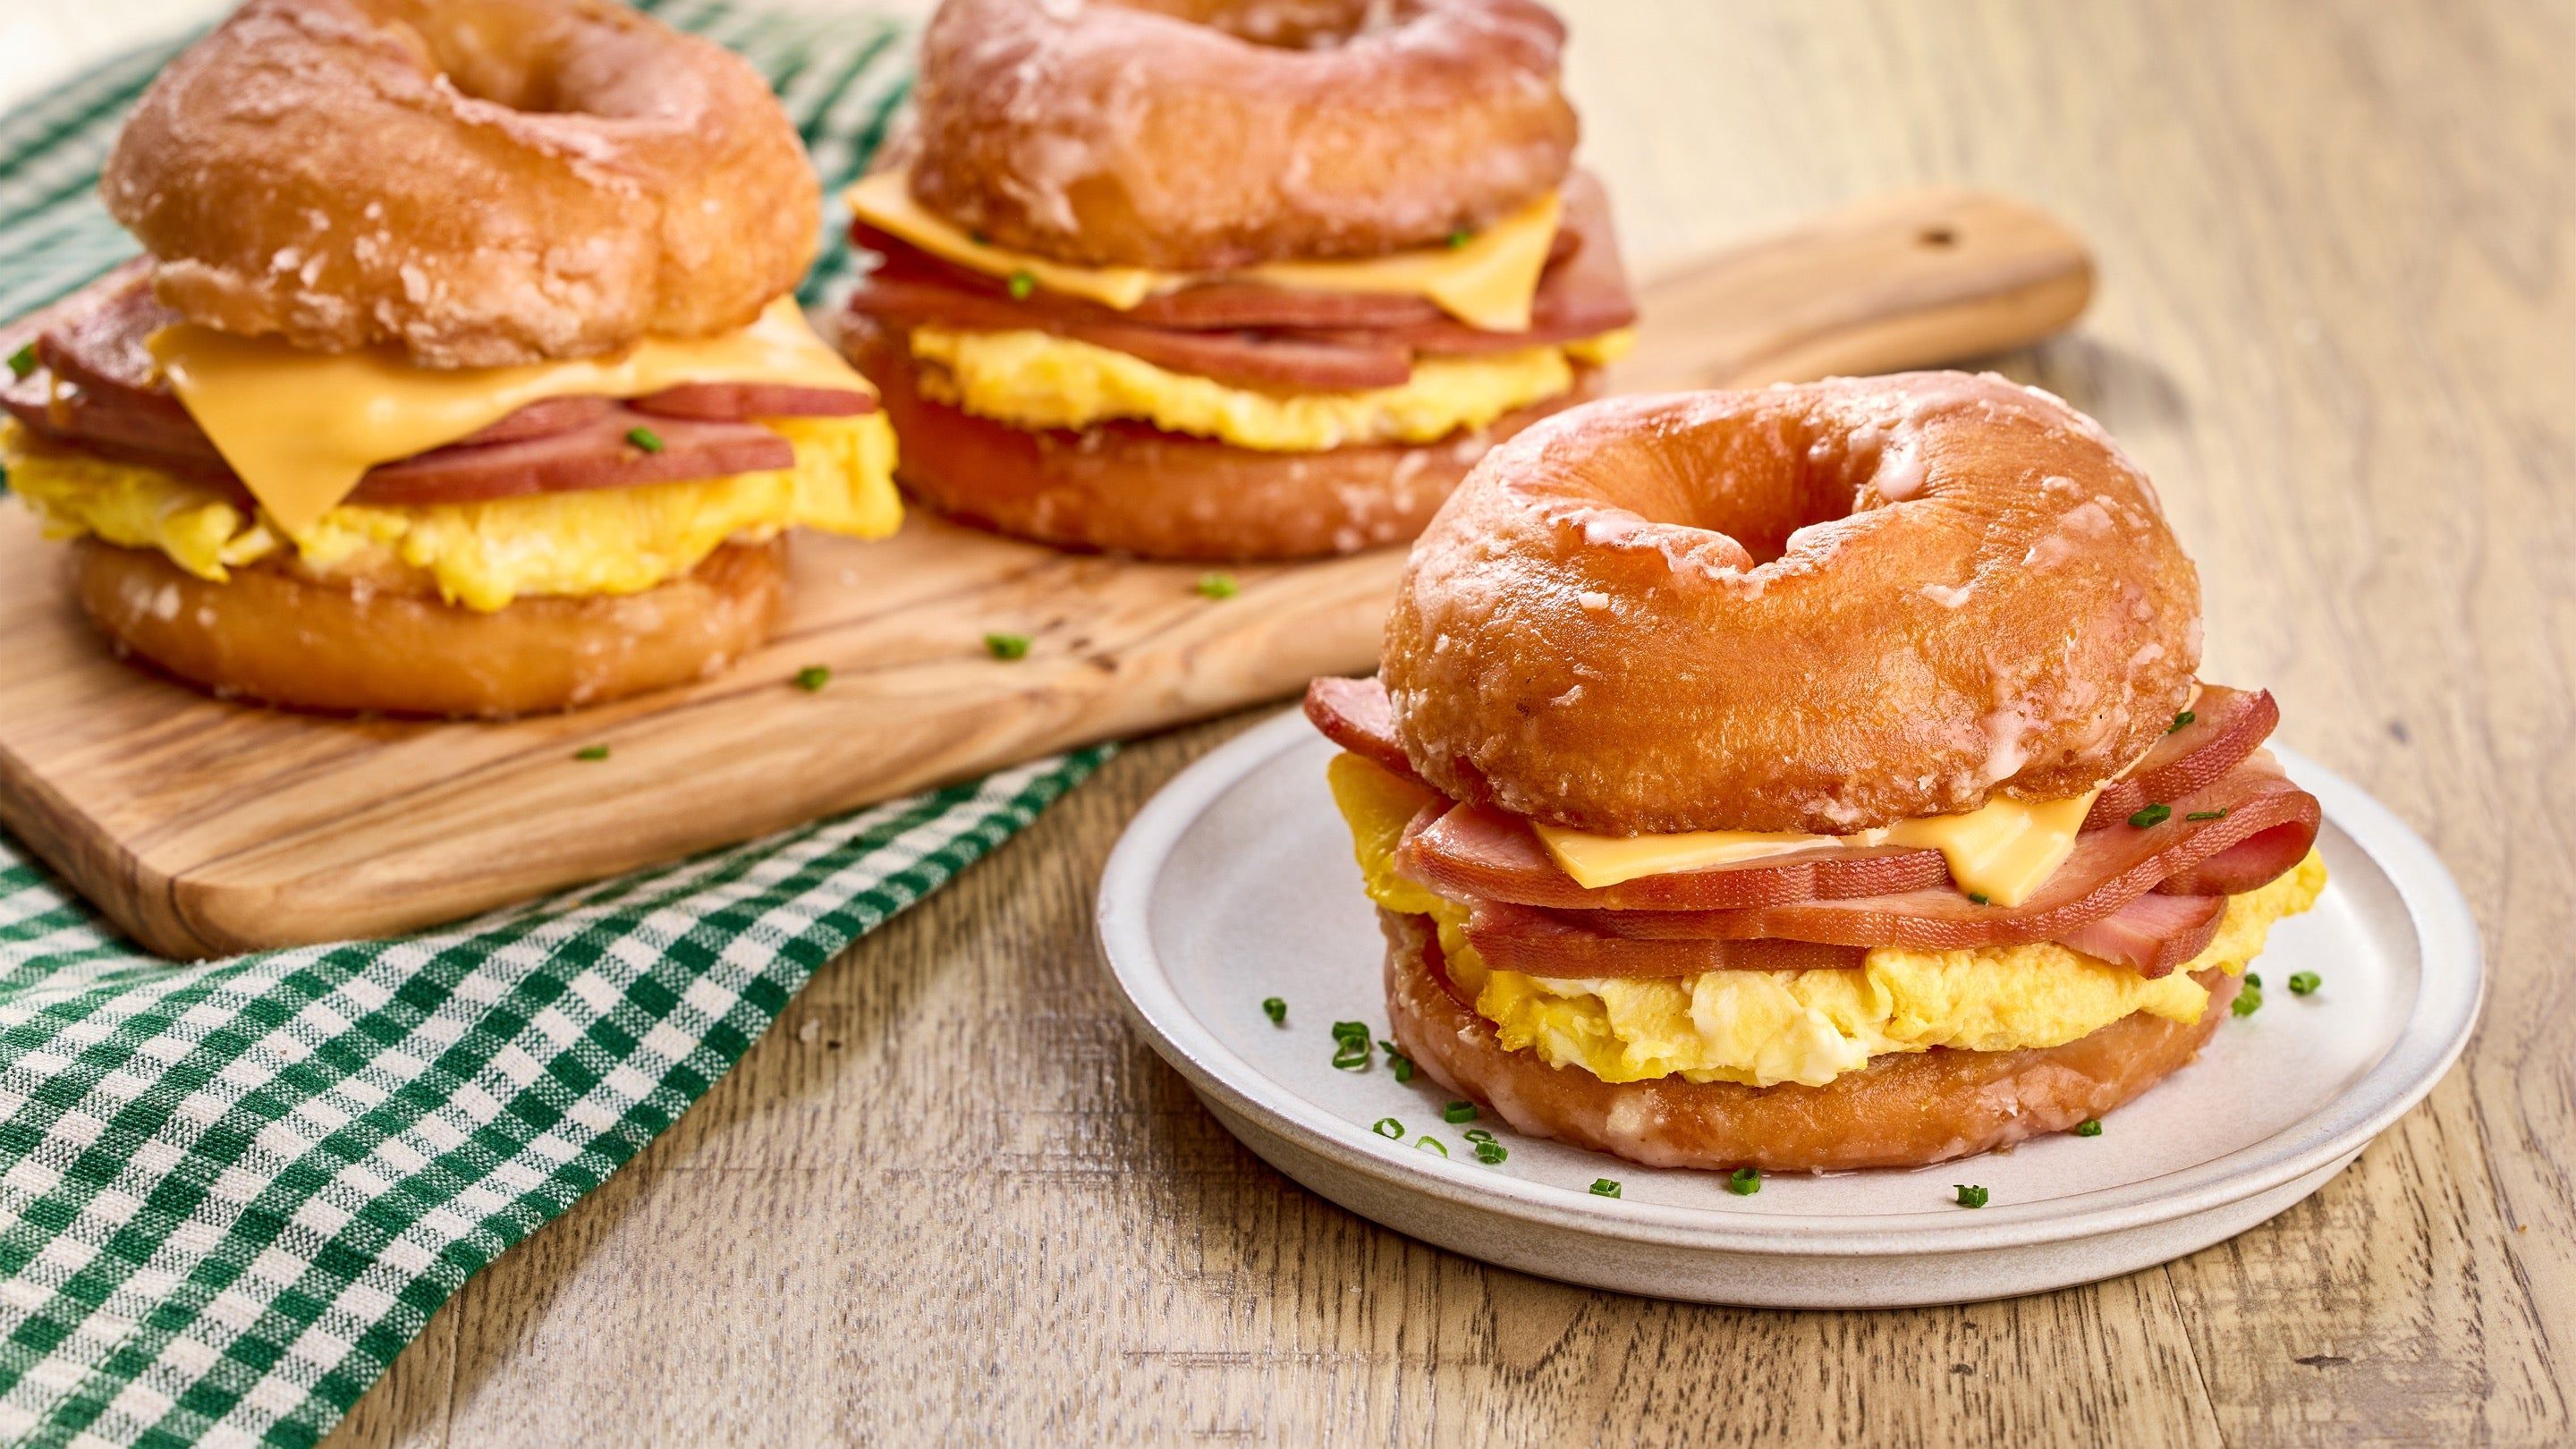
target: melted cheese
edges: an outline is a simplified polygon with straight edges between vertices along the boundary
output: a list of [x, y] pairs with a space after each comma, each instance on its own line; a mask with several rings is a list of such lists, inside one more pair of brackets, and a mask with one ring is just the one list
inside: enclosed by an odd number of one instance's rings
[[2064, 862], [2099, 789], [2078, 797], [2035, 803], [1997, 797], [1975, 811], [1917, 819], [1842, 836], [1781, 832], [1717, 831], [1617, 837], [1595, 835], [1534, 822], [1532, 827], [1555, 860], [1580, 886], [1599, 888], [1647, 876], [1705, 869], [1820, 847], [1890, 845], [1941, 850], [1957, 888], [2004, 907], [2023, 904]]
[[416, 366], [394, 347], [329, 354], [297, 349], [276, 338], [241, 337], [190, 324], [168, 326], [149, 340], [150, 349], [180, 400], [272, 520], [290, 535], [301, 535], [346, 498], [369, 468], [462, 439], [532, 402], [567, 395], [631, 397], [694, 382], [759, 382], [874, 392], [809, 325], [790, 297], [781, 297], [746, 329], [705, 339], [645, 339], [619, 352], [596, 358], [495, 368], [433, 369]]
[[1274, 262], [1225, 273], [1185, 272], [1121, 266], [1091, 267], [1065, 263], [982, 242], [921, 206], [912, 196], [905, 171], [888, 171], [869, 176], [845, 192], [845, 201], [860, 220], [944, 260], [991, 276], [1027, 275], [1037, 287], [1128, 311], [1151, 296], [1214, 280], [1249, 281], [1309, 291], [1421, 296], [1467, 325], [1493, 331], [1520, 331], [1529, 328], [1533, 299], [1560, 221], [1562, 200], [1553, 192], [1456, 245], [1424, 248], [1369, 258]]

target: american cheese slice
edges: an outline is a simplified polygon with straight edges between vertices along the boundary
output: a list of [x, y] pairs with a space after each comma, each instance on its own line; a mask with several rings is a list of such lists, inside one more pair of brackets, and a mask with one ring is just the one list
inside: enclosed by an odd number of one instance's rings
[[1268, 263], [1228, 273], [1183, 272], [1119, 266], [1091, 267], [1068, 264], [981, 242], [915, 202], [904, 171], [882, 171], [864, 179], [845, 192], [845, 201], [858, 218], [933, 255], [987, 275], [1006, 277], [1024, 273], [1036, 286], [1125, 311], [1149, 297], [1214, 280], [1250, 281], [1311, 291], [1422, 296], [1466, 324], [1490, 331], [1523, 331], [1530, 326], [1533, 299], [1559, 224], [1562, 199], [1553, 192], [1457, 245], [1419, 249], [1372, 258]]
[[760, 382], [870, 392], [874, 390], [809, 325], [791, 297], [781, 297], [745, 330], [714, 337], [682, 340], [647, 338], [615, 354], [580, 360], [478, 369], [420, 368], [394, 347], [331, 354], [298, 350], [275, 338], [240, 337], [183, 322], [154, 334], [147, 345], [180, 400], [270, 518], [293, 537], [346, 499], [369, 468], [462, 439], [534, 401], [568, 395], [630, 397], [697, 382]]
[[1823, 846], [1893, 845], [1941, 850], [1958, 889], [2005, 907], [2021, 905], [2063, 865], [2099, 789], [2078, 797], [2033, 803], [1997, 797], [1979, 810], [1900, 822], [1895, 825], [1839, 836], [1781, 832], [1718, 831], [1623, 837], [1600, 836], [1534, 822], [1534, 829], [1553, 858], [1580, 886], [1600, 888], [1647, 876], [1711, 868]]

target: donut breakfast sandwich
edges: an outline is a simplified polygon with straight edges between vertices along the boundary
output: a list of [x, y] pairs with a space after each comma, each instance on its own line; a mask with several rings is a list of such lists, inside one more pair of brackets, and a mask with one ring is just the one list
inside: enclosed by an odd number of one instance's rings
[[1384, 975], [1393, 1040], [1423, 1071], [1523, 1130], [1655, 1166], [1758, 1172], [1919, 1166], [2097, 1122], [2192, 1059], [2237, 1002], [2272, 924], [2318, 898], [2320, 806], [2260, 748], [2279, 717], [2270, 695], [2200, 681], [2200, 588], [2146, 477], [2093, 421], [2052, 396], [1990, 376], [1929, 373], [1595, 402], [1526, 429], [1481, 460], [1414, 546], [1373, 680], [1317, 679], [1306, 714], [1341, 749], [1328, 771], [1386, 941]]
[[1558, 84], [1564, 27], [1534, 0], [1077, 0], [945, 0], [923, 38], [913, 127], [849, 196], [856, 244], [882, 258], [841, 319], [847, 353], [880, 388], [904, 445], [898, 473], [908, 492], [942, 514], [1060, 547], [1160, 558], [1281, 559], [1334, 554], [1409, 540], [1487, 447], [1591, 392], [1598, 367], [1624, 349], [1635, 314], [1601, 188], [1571, 165], [1577, 121]]
[[74, 595], [115, 647], [215, 692], [293, 707], [433, 716], [505, 716], [589, 704], [710, 674], [767, 639], [780, 613], [790, 526], [881, 538], [899, 525], [891, 428], [869, 385], [809, 328], [792, 298], [821, 237], [819, 185], [795, 132], [759, 75], [730, 52], [606, 0], [252, 0], [160, 74], [128, 119], [102, 174], [107, 208], [148, 250], [126, 282], [55, 322], [11, 360], [0, 446], [11, 489], [71, 546]]

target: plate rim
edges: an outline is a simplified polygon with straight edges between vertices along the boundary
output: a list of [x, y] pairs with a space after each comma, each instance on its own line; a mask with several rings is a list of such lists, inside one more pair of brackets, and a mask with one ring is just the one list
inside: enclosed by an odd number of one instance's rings
[[[2370, 794], [2290, 747], [2269, 745], [2295, 780], [2318, 796], [2326, 818], [2365, 852], [2395, 887], [2414, 931], [2420, 963], [2418, 990], [2395, 1041], [2363, 1075], [2317, 1111], [2274, 1134], [2190, 1167], [2067, 1197], [1949, 1216], [1929, 1213], [1715, 1215], [1706, 1207], [1598, 1198], [1532, 1180], [1484, 1173], [1422, 1154], [1393, 1155], [1370, 1148], [1363, 1128], [1330, 1114], [1228, 1048], [1183, 1002], [1152, 943], [1150, 906], [1153, 884], [1182, 836], [1228, 789], [1270, 760], [1316, 736], [1293, 706], [1216, 748], [1169, 780], [1130, 821], [1110, 855], [1096, 895], [1095, 939], [1128, 1014], [1153, 1048], [1200, 1092], [1216, 1096], [1239, 1114], [1392, 1190], [1428, 1195], [1469, 1210], [1638, 1242], [1755, 1255], [1859, 1257], [1969, 1252], [2071, 1241], [2174, 1221], [2254, 1197], [2361, 1149], [2431, 1092], [2473, 1036], [2486, 991], [2482, 941], [2463, 893], [2426, 841]], [[1274, 1102], [1232, 1080], [1227, 1069], [1269, 1086]]]

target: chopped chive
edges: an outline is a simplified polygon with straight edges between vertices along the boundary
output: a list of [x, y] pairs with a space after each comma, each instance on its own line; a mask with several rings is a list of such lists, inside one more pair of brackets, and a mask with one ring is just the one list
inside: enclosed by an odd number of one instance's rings
[[1391, 1054], [1397, 1053], [1398, 1049], [1392, 1041], [1385, 1039], [1378, 1039], [1377, 1046]]
[[1223, 572], [1212, 572], [1202, 575], [1196, 585], [1196, 590], [1201, 596], [1214, 600], [1233, 598], [1240, 593], [1240, 585], [1233, 575]]
[[1479, 1162], [1488, 1165], [1498, 1165], [1508, 1158], [1508, 1150], [1498, 1142], [1489, 1138], [1474, 1144], [1474, 1154]]
[[1446, 237], [1445, 242], [1450, 249], [1458, 249], [1467, 246], [1474, 238], [1474, 231], [1462, 228], [1453, 231]]
[[2226, 808], [2213, 810], [2190, 812], [2184, 817], [2187, 821], [2196, 822], [2223, 819], [2229, 813]]
[[2321, 977], [2314, 971], [2301, 971], [2293, 974], [2288, 981], [2289, 988], [2294, 995], [2305, 996], [2314, 993], [2321, 986]]
[[605, 744], [593, 744], [577, 750], [574, 755], [575, 760], [589, 762], [603, 761], [610, 757], [610, 747]]
[[819, 665], [810, 665], [799, 669], [792, 680], [797, 688], [810, 693], [819, 692], [826, 687], [831, 677], [830, 668]]
[[1274, 996], [1263, 1000], [1260, 1006], [1263, 1012], [1274, 1025], [1284, 1025], [1287, 1010], [1287, 1006], [1283, 998]]
[[1461, 1124], [1474, 1121], [1477, 1117], [1477, 1109], [1473, 1103], [1465, 1101], [1452, 1101], [1443, 1108], [1443, 1120], [1451, 1124]]
[[1970, 892], [1967, 897], [1971, 902], [1982, 906], [1991, 904], [1990, 898], [1986, 893]]
[[1488, 1130], [1478, 1127], [1470, 1127], [1461, 1135], [1472, 1143], [1484, 1143], [1496, 1141], [1494, 1134]]
[[1988, 1189], [1980, 1185], [1954, 1184], [1957, 1205], [1970, 1208], [1981, 1208], [1988, 1204], [1990, 1196]]
[[658, 454], [664, 451], [665, 445], [660, 436], [650, 428], [640, 426], [630, 429], [624, 436], [627, 443], [648, 454]]
[[1758, 1170], [1750, 1167], [1741, 1167], [1732, 1172], [1727, 1181], [1727, 1189], [1738, 1196], [1749, 1196], [1760, 1192], [1762, 1177]]
[[1445, 1144], [1434, 1138], [1426, 1135], [1419, 1138], [1415, 1144], [1416, 1150], [1431, 1150], [1446, 1158], [1449, 1154]]
[[2196, 722], [2196, 711], [2186, 709], [2176, 714], [2171, 725], [2168, 730], [2168, 734], [2176, 732]]
[[2088, 1138], [2101, 1136], [2103, 1128], [2099, 1119], [2088, 1118], [2072, 1129], [2074, 1135]]
[[1370, 1059], [1370, 1032], [1364, 1022], [1335, 1022], [1332, 1027], [1336, 1048], [1330, 1063], [1337, 1069], [1353, 1071], [1366, 1069]]
[[993, 658], [1001, 660], [1017, 660], [1025, 658], [1029, 653], [1032, 642], [1028, 635], [995, 632], [984, 634], [984, 644], [987, 651]]
[[1013, 272], [1007, 283], [1009, 295], [1015, 300], [1024, 300], [1031, 296], [1036, 289], [1037, 283], [1033, 274], [1025, 270]]
[[2231, 1015], [2240, 1018], [2247, 1017], [2259, 1010], [2263, 1003], [2262, 983], [2258, 975], [2250, 972], [2244, 976], [2242, 985], [2230, 1005]]
[[1590, 1188], [1591, 1194], [1611, 1198], [1619, 1198], [1621, 1194], [1621, 1186], [1618, 1182], [1605, 1178], [1597, 1178]]
[[2173, 813], [2169, 805], [2162, 803], [2150, 803], [2129, 816], [2128, 822], [2132, 827], [2147, 828], [2166, 822]]
[[1410, 1084], [1416, 1067], [1410, 1058], [1400, 1053], [1389, 1052], [1389, 1068], [1398, 1084]]
[[1372, 1127], [1373, 1133], [1392, 1140], [1401, 1140], [1404, 1135], [1404, 1128], [1395, 1118], [1389, 1117], [1379, 1119]]
[[10, 354], [7, 362], [14, 379], [22, 379], [29, 375], [38, 365], [34, 343], [29, 342]]

